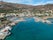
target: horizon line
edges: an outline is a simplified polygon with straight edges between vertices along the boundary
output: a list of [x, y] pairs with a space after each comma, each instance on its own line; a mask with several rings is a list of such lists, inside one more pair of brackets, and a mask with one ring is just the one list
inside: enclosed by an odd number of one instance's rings
[[0, 2], [4, 2], [11, 3], [20, 4], [27, 5], [36, 6], [45, 5], [49, 4], [53, 4], [53, 3], [49, 3], [37, 4], [33, 5], [35, 4], [28, 4], [22, 3], [12, 2], [2, 1], [0, 0]]

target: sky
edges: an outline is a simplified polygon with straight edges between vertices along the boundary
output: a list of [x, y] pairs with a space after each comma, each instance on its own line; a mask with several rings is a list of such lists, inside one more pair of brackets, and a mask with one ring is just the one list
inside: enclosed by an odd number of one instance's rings
[[22, 4], [33, 5], [42, 5], [49, 4], [53, 4], [53, 0], [4, 0], [2, 1], [9, 2]]

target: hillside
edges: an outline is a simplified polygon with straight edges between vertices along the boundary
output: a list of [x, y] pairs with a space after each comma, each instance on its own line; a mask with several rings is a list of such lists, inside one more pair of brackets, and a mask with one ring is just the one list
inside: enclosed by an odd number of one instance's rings
[[[39, 11], [43, 10], [45, 11], [48, 10], [53, 10], [53, 4], [49, 4], [36, 6], [28, 5], [20, 4], [12, 3], [4, 2], [0, 2], [0, 12], [4, 12], [12, 11], [16, 10], [19, 11], [23, 10], [21, 11], [26, 10], [32, 11], [35, 10], [41, 10]], [[2, 11], [2, 10], [3, 10], [4, 11]]]

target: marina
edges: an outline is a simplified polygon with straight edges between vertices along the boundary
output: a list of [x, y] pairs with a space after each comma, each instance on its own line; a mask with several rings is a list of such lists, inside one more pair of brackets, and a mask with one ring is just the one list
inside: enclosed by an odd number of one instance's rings
[[[22, 21], [22, 22], [18, 23], [14, 26], [13, 29], [11, 30], [12, 33], [10, 36], [6, 37], [6, 39], [5, 40], [48, 40], [48, 38], [50, 39], [53, 39], [53, 36], [52, 35], [53, 35], [53, 24], [49, 24], [49, 25], [47, 23], [42, 23], [42, 22], [35, 22], [35, 20], [33, 18], [25, 18], [26, 21]], [[46, 39], [45, 39], [46, 36]], [[49, 36], [49, 37], [48, 37]]]
[[[6, 36], [10, 35], [11, 33], [10, 31], [9, 33], [9, 29], [11, 31], [13, 25], [17, 25], [15, 24], [23, 21], [26, 21], [22, 18], [18, 19], [15, 20], [16, 16], [15, 18], [12, 18], [8, 20], [12, 22], [10, 23], [0, 30], [0, 39], [2, 39], [2, 40], [6, 38]], [[9, 25], [9, 26], [8, 27], [8, 25]]]
[[52, 1], [49, 0], [0, 0], [0, 40], [53, 40], [53, 3], [52, 5], [53, 1], [51, 0]]
[[[0, 37], [1, 35], [0, 39], [5, 39], [6, 37], [7, 36], [11, 34], [12, 33], [8, 31], [12, 29], [12, 25], [13, 26], [20, 22], [24, 22], [25, 21], [26, 23], [27, 19], [30, 21], [31, 19], [30, 17], [29, 20], [27, 17], [26, 21], [25, 18], [20, 17], [22, 18], [12, 17], [13, 18], [7, 17], [7, 21], [8, 20], [12, 22], [8, 23], [8, 25], [7, 25], [3, 28], [0, 30]], [[40, 22], [44, 23], [51, 24], [51, 21], [46, 20], [36, 17], [32, 17], [35, 21], [36, 22]]]

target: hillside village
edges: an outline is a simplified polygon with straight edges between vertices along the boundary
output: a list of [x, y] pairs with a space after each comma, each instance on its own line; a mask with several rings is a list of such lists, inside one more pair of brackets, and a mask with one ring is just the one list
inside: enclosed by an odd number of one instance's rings
[[7, 13], [9, 12], [5, 13], [0, 13], [0, 17], [11, 16], [15, 16], [22, 17], [26, 16], [29, 17], [27, 16], [31, 17], [35, 16], [40, 17], [52, 17], [53, 15], [53, 10], [44, 11], [40, 12], [42, 11], [35, 11], [37, 12], [33, 11], [35, 12], [30, 12], [28, 9], [27, 11], [18, 13], [19, 12], [15, 12]]
[[10, 3], [4, 2], [0, 2], [0, 17], [8, 16], [12, 15], [16, 15], [21, 17], [24, 16], [34, 16], [43, 17], [50, 16], [50, 18], [53, 14], [53, 4], [42, 5], [36, 6], [29, 5], [19, 4]]
[[[2, 1], [0, 2], [0, 32], [1, 32], [1, 28], [3, 30], [4, 27], [4, 34], [6, 29], [5, 28], [7, 27], [9, 28], [8, 26], [10, 26], [10, 27], [21, 21], [26, 21], [24, 20], [24, 17], [29, 18], [33, 17], [34, 19], [37, 19], [37, 23], [38, 21], [46, 22], [46, 23], [52, 23], [49, 21], [47, 19], [49, 18], [53, 18], [53, 4], [39, 5], [40, 6], [24, 5], [24, 4], [8, 3], [8, 2], [4, 2]], [[7, 28], [7, 32], [9, 32]], [[38, 18], [35, 18], [38, 17]], [[18, 20], [18, 19], [20, 19]], [[40, 18], [40, 19], [39, 19]], [[3, 32], [3, 31], [2, 32]], [[3, 35], [3, 34], [2, 34]], [[4, 35], [5, 35], [5, 34]], [[1, 35], [0, 36], [1, 36]], [[2, 37], [3, 37], [3, 36]]]
[[[47, 18], [53, 18], [53, 4], [47, 4], [47, 5], [39, 5], [40, 6], [24, 5], [24, 4], [14, 4], [14, 3], [0, 2], [0, 19], [2, 19], [0, 20], [0, 25], [1, 23], [3, 24], [5, 24], [5, 23], [2, 23], [3, 22], [3, 20], [6, 20], [4, 22], [6, 22], [6, 24], [10, 21], [6, 19], [8, 19], [8, 17], [18, 17], [18, 18], [21, 18], [21, 17], [38, 17], [43, 19], [47, 19]], [[2, 20], [2, 21], [1, 21]], [[7, 22], [6, 21], [7, 21]]]

